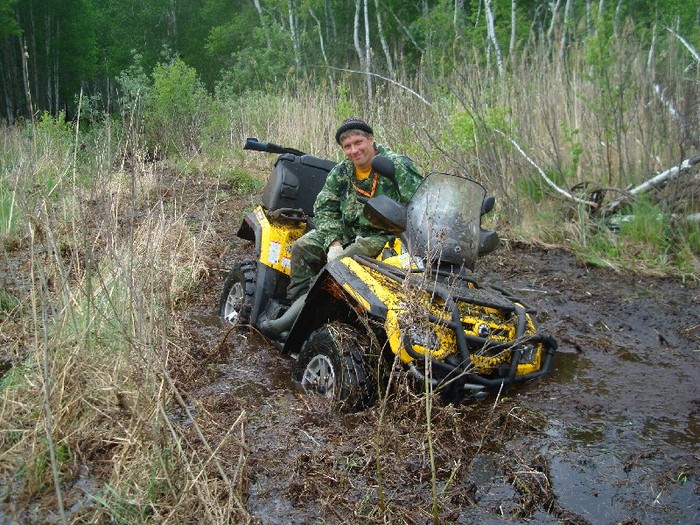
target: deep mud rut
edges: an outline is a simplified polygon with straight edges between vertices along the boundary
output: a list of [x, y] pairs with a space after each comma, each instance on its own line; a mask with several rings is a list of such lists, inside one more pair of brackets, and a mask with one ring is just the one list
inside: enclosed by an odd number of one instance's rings
[[[222, 430], [244, 411], [246, 416], [247, 477], [244, 491], [252, 521], [264, 524], [319, 523], [432, 523], [436, 514], [440, 523], [696, 524], [700, 522], [700, 421], [700, 367], [700, 287], [694, 282], [616, 274], [607, 269], [585, 267], [564, 251], [512, 246], [483, 259], [477, 275], [484, 282], [510, 288], [536, 310], [540, 325], [560, 342], [550, 375], [483, 401], [458, 407], [435, 405], [432, 420], [436, 483], [433, 491], [423, 399], [400, 386], [387, 402], [384, 417], [380, 406], [352, 415], [340, 415], [302, 392], [290, 377], [292, 363], [250, 327], [230, 330], [220, 324], [214, 313], [224, 274], [213, 276], [198, 304], [184, 314], [197, 345], [216, 358], [189, 391], [195, 405], [218, 416]], [[220, 260], [222, 268], [246, 256], [247, 248], [237, 239], [231, 251]]]

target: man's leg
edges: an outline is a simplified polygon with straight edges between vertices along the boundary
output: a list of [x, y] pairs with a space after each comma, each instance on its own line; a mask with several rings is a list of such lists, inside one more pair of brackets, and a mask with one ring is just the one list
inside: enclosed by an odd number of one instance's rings
[[293, 244], [291, 251], [290, 283], [288, 287], [287, 295], [289, 300], [293, 301], [306, 293], [310, 287], [312, 281], [320, 271], [326, 260], [325, 246], [321, 237], [316, 230], [312, 230], [301, 237]]
[[385, 234], [374, 236], [369, 236], [365, 237], [357, 236], [354, 242], [347, 246], [339, 256], [339, 258], [342, 257], [357, 255], [362, 255], [370, 257], [376, 257], [381, 251], [385, 245], [388, 238]]

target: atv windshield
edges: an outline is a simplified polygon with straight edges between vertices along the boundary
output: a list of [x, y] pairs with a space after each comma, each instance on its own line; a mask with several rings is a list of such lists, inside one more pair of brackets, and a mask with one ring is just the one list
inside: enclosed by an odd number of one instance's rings
[[483, 186], [467, 178], [441, 173], [431, 173], [425, 178], [408, 203], [406, 234], [411, 254], [427, 261], [429, 264], [444, 263], [473, 270], [479, 250], [481, 208], [486, 192]]

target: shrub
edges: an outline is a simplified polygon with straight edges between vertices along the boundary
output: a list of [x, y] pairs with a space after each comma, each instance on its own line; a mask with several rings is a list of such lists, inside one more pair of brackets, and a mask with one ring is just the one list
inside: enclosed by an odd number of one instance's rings
[[211, 98], [199, 79], [195, 70], [177, 58], [168, 63], [156, 65], [153, 72], [153, 84], [145, 99], [145, 119], [148, 142], [151, 147], [161, 148], [168, 152], [173, 150], [181, 154], [191, 154], [201, 147], [201, 133], [207, 122], [211, 104]]

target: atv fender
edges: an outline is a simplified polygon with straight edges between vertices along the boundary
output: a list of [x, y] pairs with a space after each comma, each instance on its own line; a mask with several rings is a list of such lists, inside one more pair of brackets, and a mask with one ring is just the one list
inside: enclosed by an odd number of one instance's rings
[[366, 315], [383, 323], [386, 318], [387, 310], [386, 306], [356, 274], [352, 272], [342, 260], [332, 260], [324, 267], [316, 279], [307, 296], [306, 301], [290, 332], [285, 344], [283, 351], [288, 354], [295, 354], [299, 352], [303, 344], [311, 333], [332, 320], [341, 320], [352, 323], [356, 322], [358, 315]]
[[241, 225], [237, 233], [238, 237], [255, 243], [256, 253], [260, 253], [260, 242], [262, 230], [262, 225], [260, 220], [256, 216], [254, 212], [246, 212]]

